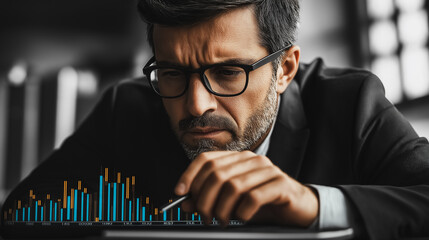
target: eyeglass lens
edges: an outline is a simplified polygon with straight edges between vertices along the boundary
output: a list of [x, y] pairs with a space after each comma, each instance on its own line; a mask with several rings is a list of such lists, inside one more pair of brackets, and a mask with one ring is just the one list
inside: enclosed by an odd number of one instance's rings
[[[234, 95], [243, 91], [246, 85], [247, 77], [246, 71], [243, 68], [235, 66], [226, 66], [222, 65], [220, 66], [214, 66], [205, 70], [204, 72], [203, 81], [212, 92], [223, 95]], [[181, 95], [186, 89], [189, 76], [184, 71], [171, 68], [159, 68], [153, 70], [150, 75], [150, 79], [154, 87], [161, 96], [172, 97]]]

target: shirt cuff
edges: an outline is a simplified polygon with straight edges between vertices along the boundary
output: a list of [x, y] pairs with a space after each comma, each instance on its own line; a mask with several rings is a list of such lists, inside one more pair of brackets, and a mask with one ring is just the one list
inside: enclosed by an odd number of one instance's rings
[[318, 228], [321, 230], [331, 229], [338, 228], [347, 228], [351, 226], [351, 210], [348, 205], [348, 201], [342, 192], [342, 191], [337, 188], [318, 185], [310, 184], [308, 185], [318, 192], [319, 200], [319, 207]]

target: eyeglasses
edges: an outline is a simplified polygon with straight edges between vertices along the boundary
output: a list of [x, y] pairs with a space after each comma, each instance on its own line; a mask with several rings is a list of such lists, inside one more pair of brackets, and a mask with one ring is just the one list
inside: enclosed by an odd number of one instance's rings
[[148, 62], [143, 69], [143, 72], [146, 76], [153, 90], [160, 96], [164, 98], [176, 98], [184, 95], [189, 86], [190, 75], [194, 73], [198, 73], [203, 84], [208, 91], [216, 96], [227, 97], [237, 96], [243, 93], [246, 89], [248, 85], [249, 77], [250, 72], [257, 69], [262, 66], [273, 61], [279, 57], [285, 50], [289, 49], [292, 45], [289, 45], [261, 59], [250, 65], [242, 64], [236, 64], [220, 63], [211, 65], [203, 66], [198, 69], [194, 69], [174, 66], [159, 66], [155, 65], [155, 57], [152, 57]]

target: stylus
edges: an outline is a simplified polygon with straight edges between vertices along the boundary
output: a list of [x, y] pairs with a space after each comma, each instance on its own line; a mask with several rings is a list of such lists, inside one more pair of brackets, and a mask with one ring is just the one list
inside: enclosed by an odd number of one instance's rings
[[185, 200], [190, 198], [190, 195], [188, 194], [183, 196], [182, 196], [174, 200], [170, 203], [167, 204], [161, 208], [160, 213], [161, 213], [168, 210], [178, 204], [184, 201]]

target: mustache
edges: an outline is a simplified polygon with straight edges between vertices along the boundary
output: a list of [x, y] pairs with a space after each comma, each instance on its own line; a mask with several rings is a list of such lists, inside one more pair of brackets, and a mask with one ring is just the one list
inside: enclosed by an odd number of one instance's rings
[[184, 131], [194, 128], [199, 127], [212, 127], [222, 129], [224, 129], [234, 134], [235, 134], [237, 128], [233, 121], [228, 118], [222, 116], [216, 115], [214, 115], [210, 113], [204, 113], [202, 116], [198, 117], [190, 117], [179, 121], [179, 130]]

